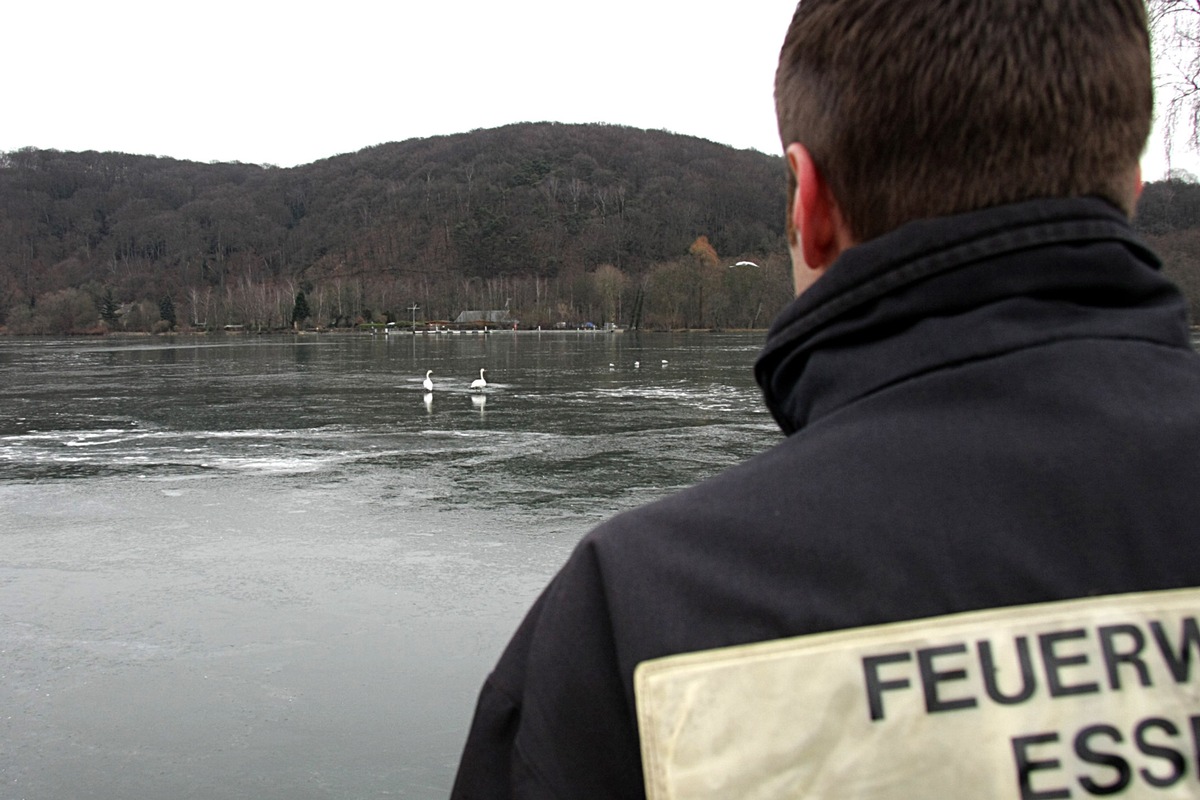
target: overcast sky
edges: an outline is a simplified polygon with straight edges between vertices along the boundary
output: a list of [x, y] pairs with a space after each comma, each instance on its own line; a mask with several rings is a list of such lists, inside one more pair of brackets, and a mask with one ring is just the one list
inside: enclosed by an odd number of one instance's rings
[[[5, 75], [0, 120], [0, 152], [25, 147], [129, 152], [200, 161], [225, 161], [292, 166], [382, 143], [528, 121], [606, 122], [689, 134], [741, 148], [779, 153], [772, 101], [773, 72], [779, 48], [794, 6], [793, 0], [754, 0], [707, 6], [691, 0], [611, 0], [583, 5], [565, 0], [340, 0], [318, 4], [261, 0], [212, 0], [200, 4], [134, 0], [11, 3], [4, 11], [5, 45], [0, 50], [0, 74]], [[1146, 179], [1160, 178], [1165, 166], [1161, 144], [1152, 143], [1143, 162]], [[1174, 163], [1200, 173], [1200, 157], [1177, 152]]]

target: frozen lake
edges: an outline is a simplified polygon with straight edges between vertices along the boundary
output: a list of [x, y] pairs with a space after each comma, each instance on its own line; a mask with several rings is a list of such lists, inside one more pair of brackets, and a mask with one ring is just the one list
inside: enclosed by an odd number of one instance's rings
[[[586, 530], [607, 516], [708, 476], [780, 440], [750, 375], [762, 334], [569, 334], [156, 338], [118, 341], [0, 339], [0, 798], [279, 798], [445, 798], [480, 685], [528, 605]], [[486, 366], [489, 388], [480, 396], [467, 387]], [[436, 385], [431, 400], [420, 385], [428, 368]]]

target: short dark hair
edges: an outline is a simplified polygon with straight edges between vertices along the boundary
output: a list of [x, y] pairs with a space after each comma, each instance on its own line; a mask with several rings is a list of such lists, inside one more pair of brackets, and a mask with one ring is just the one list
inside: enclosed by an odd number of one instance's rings
[[1038, 197], [1102, 196], [1130, 213], [1135, 200], [1132, 177], [1151, 127], [1153, 95], [1146, 13], [1142, 0], [800, 0], [782, 49], [775, 86], [777, 116], [784, 145], [803, 143], [828, 183], [855, 240], [868, 240], [914, 219], [950, 214]]

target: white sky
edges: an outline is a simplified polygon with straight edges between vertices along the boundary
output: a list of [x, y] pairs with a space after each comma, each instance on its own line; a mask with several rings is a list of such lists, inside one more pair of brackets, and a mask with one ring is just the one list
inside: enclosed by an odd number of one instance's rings
[[[292, 166], [382, 143], [528, 121], [607, 122], [693, 135], [741, 148], [779, 153], [772, 99], [773, 68], [795, 0], [752, 0], [712, 6], [689, 0], [615, 0], [584, 4], [563, 0], [351, 0], [322, 4], [274, 0], [212, 0], [200, 4], [137, 0], [11, 3], [4, 11], [5, 45], [0, 50], [0, 152], [25, 147], [128, 152], [200, 161], [235, 161]], [[1161, 178], [1165, 165], [1162, 145], [1152, 142], [1143, 163], [1146, 180]], [[1176, 150], [1173, 164], [1200, 174], [1200, 155]]]

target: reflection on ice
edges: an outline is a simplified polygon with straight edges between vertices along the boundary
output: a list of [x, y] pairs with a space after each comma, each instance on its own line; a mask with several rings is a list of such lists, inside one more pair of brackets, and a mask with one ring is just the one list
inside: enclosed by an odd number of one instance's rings
[[[311, 775], [321, 775], [320, 796], [445, 798], [478, 688], [520, 616], [583, 533], [602, 518], [700, 480], [779, 441], [749, 373], [757, 336], [542, 336], [414, 337], [387, 348], [357, 337], [243, 338], [190, 343], [181, 337], [146, 346], [0, 343], [0, 508], [4, 508], [5, 563], [0, 564], [0, 631], [14, 631], [0, 693], [0, 741], [11, 742], [2, 778], [22, 782], [22, 796], [63, 797], [86, 785], [95, 798], [195, 796], [196, 753], [204, 753], [203, 774], [222, 776], [215, 797], [316, 797]], [[482, 362], [504, 380], [473, 394], [468, 385]], [[437, 408], [418, 377], [432, 368], [440, 377]]]

